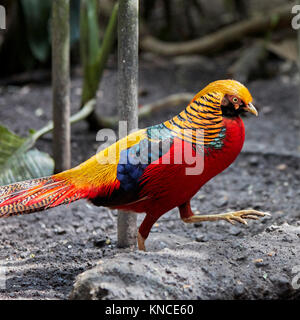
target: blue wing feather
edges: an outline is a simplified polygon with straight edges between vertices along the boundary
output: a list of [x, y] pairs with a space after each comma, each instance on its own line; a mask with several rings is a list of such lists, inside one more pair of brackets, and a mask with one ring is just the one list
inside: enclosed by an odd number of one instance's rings
[[120, 155], [120, 160], [117, 169], [117, 178], [120, 182], [120, 188], [122, 188], [126, 191], [136, 190], [138, 187], [140, 178], [149, 164], [155, 161], [164, 155], [169, 149], [163, 147], [163, 142], [168, 142], [167, 148], [171, 145], [173, 137], [171, 131], [162, 124], [160, 124], [146, 129], [146, 138], [142, 140], [137, 144], [129, 148], [122, 151]]

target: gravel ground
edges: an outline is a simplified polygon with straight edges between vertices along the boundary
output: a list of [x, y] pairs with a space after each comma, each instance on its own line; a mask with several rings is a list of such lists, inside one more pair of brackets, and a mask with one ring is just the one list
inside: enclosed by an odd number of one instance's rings
[[[233, 165], [204, 186], [192, 201], [192, 208], [203, 213], [214, 213], [249, 208], [270, 212], [273, 216], [264, 218], [260, 222], [250, 221], [248, 226], [231, 225], [224, 222], [189, 225], [182, 223], [175, 209], [164, 215], [155, 226], [147, 242], [149, 251], [161, 251], [170, 248], [181, 251], [183, 243], [194, 242], [187, 245], [189, 250], [199, 250], [203, 247], [212, 261], [218, 261], [222, 258], [217, 248], [231, 252], [233, 243], [241, 240], [246, 253], [253, 248], [259, 250], [265, 230], [271, 226], [287, 223], [293, 227], [300, 226], [300, 160], [298, 90], [299, 79], [291, 72], [287, 75], [280, 75], [272, 79], [263, 79], [252, 81], [248, 86], [256, 100], [260, 113], [260, 117], [249, 117], [245, 118], [246, 132], [246, 141], [243, 151]], [[127, 259], [132, 253], [125, 253], [116, 247], [116, 212], [110, 213], [107, 209], [94, 207], [82, 200], [68, 206], [56, 208], [46, 212], [0, 220], [0, 265], [6, 269], [6, 289], [0, 289], [0, 299], [67, 299], [72, 289], [76, 276], [86, 270], [94, 268], [99, 260], [110, 261], [120, 254]], [[209, 82], [217, 79], [226, 78], [226, 70], [233, 60], [229, 57], [210, 59], [204, 58], [176, 59], [172, 62], [159, 59], [154, 60], [146, 56], [141, 63], [140, 84], [143, 94], [140, 98], [140, 104], [146, 103], [176, 92], [196, 92]], [[40, 129], [51, 117], [51, 88], [48, 83], [27, 85], [22, 87], [0, 87], [0, 122], [15, 132], [25, 136], [29, 129]], [[76, 165], [95, 153], [98, 147], [95, 137], [95, 133], [89, 132], [85, 121], [72, 126], [72, 141], [73, 165]], [[107, 115], [116, 113], [116, 72], [113, 61], [110, 67], [105, 73], [98, 96], [97, 113]], [[185, 106], [165, 110], [141, 123], [140, 128], [163, 121], [175, 114]], [[76, 76], [72, 82], [72, 112], [78, 109], [81, 84], [80, 77]], [[270, 264], [280, 265], [291, 270], [295, 264], [295, 258], [287, 261], [286, 255], [277, 254], [276, 261], [270, 261]], [[190, 299], [203, 298], [231, 298], [221, 289], [217, 294], [208, 296], [203, 294], [191, 292], [185, 297]], [[40, 150], [51, 152], [51, 134], [38, 141], [37, 146]], [[226, 287], [227, 277], [216, 277], [214, 283], [216, 293], [220, 287]], [[283, 248], [283, 253], [299, 244], [300, 239], [296, 237]], [[253, 264], [249, 264], [249, 285], [257, 267]], [[243, 267], [243, 261], [236, 260], [236, 270]], [[265, 242], [274, 247], [272, 237], [266, 237]], [[246, 291], [242, 298], [256, 298]], [[289, 293], [286, 297], [300, 297]], [[271, 294], [265, 298], [275, 298]], [[185, 267], [191, 266], [188, 261]], [[138, 219], [143, 220], [141, 214]], [[280, 278], [278, 273], [274, 276]]]

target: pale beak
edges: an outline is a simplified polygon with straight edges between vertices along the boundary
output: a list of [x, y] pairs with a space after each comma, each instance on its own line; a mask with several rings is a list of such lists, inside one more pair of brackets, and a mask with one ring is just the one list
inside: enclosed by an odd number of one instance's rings
[[249, 103], [245, 108], [244, 106], [244, 110], [245, 110], [255, 115], [256, 116], [258, 116], [258, 112], [252, 103]]

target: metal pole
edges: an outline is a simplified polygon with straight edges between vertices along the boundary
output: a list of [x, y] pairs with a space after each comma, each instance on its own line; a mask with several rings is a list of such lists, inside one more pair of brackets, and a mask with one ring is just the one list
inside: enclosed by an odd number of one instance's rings
[[[119, 0], [118, 27], [118, 89], [119, 95], [118, 104], [120, 121], [127, 121], [128, 132], [138, 128], [138, 24], [139, 0]], [[119, 211], [118, 216], [118, 247], [132, 247], [136, 245], [136, 215], [137, 214]]]
[[70, 0], [52, 0], [52, 76], [53, 98], [53, 120], [54, 124], [53, 137], [53, 155], [55, 162], [55, 171], [60, 172], [69, 169], [71, 165], [70, 128], [70, 54], [70, 33], [69, 16]]

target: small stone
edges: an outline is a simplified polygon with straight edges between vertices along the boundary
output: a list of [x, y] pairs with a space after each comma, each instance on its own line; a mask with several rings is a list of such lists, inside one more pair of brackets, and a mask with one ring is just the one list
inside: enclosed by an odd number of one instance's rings
[[191, 287], [192, 286], [188, 284], [184, 284], [183, 287], [183, 289], [186, 289]]
[[243, 284], [238, 284], [234, 289], [234, 296], [237, 298], [243, 295], [245, 291], [245, 288]]
[[236, 258], [236, 261], [242, 261], [247, 260], [247, 255], [242, 254], [240, 255]]
[[241, 229], [237, 227], [234, 226], [230, 228], [229, 233], [232, 235], [236, 236], [240, 234], [241, 233]]
[[66, 230], [60, 227], [56, 227], [54, 230], [54, 233], [58, 235], [61, 235], [66, 234]]
[[44, 110], [40, 108], [39, 108], [35, 110], [35, 116], [40, 117], [44, 115]]
[[289, 236], [284, 236], [282, 239], [283, 242], [292, 243], [293, 243], [293, 239], [288, 237]]
[[259, 258], [261, 259], [257, 259], [252, 262], [254, 262], [256, 267], [260, 268], [261, 267], [268, 266], [269, 264], [268, 262], [264, 262], [263, 259]]
[[21, 95], [25, 95], [29, 94], [30, 90], [30, 87], [29, 86], [25, 86], [21, 88], [23, 89], [20, 90], [20, 92]]
[[258, 157], [254, 156], [252, 156], [249, 160], [249, 164], [253, 166], [254, 166], [258, 165], [259, 161]]
[[287, 169], [287, 165], [283, 163], [284, 164], [278, 164], [280, 165], [276, 166], [276, 169], [280, 171], [283, 171]]
[[263, 262], [263, 259], [259, 258], [260, 259], [256, 259], [252, 262], [257, 263]]
[[93, 242], [94, 246], [98, 248], [102, 248], [106, 243], [106, 239], [98, 239]]
[[204, 235], [200, 235], [198, 236], [197, 236], [195, 240], [198, 242], [207, 242], [207, 237]]
[[198, 228], [202, 227], [203, 224], [199, 222], [198, 223], [194, 223], [194, 228]]
[[269, 279], [277, 288], [277, 289], [281, 295], [286, 293], [290, 291], [291, 288], [290, 279], [288, 278], [284, 275], [272, 275]]
[[216, 201], [216, 206], [218, 207], [222, 207], [228, 204], [228, 198], [229, 197], [225, 196], [223, 197], [222, 197]]
[[281, 228], [280, 227], [275, 225], [272, 225], [266, 228], [266, 232], [272, 232], [277, 230]]

